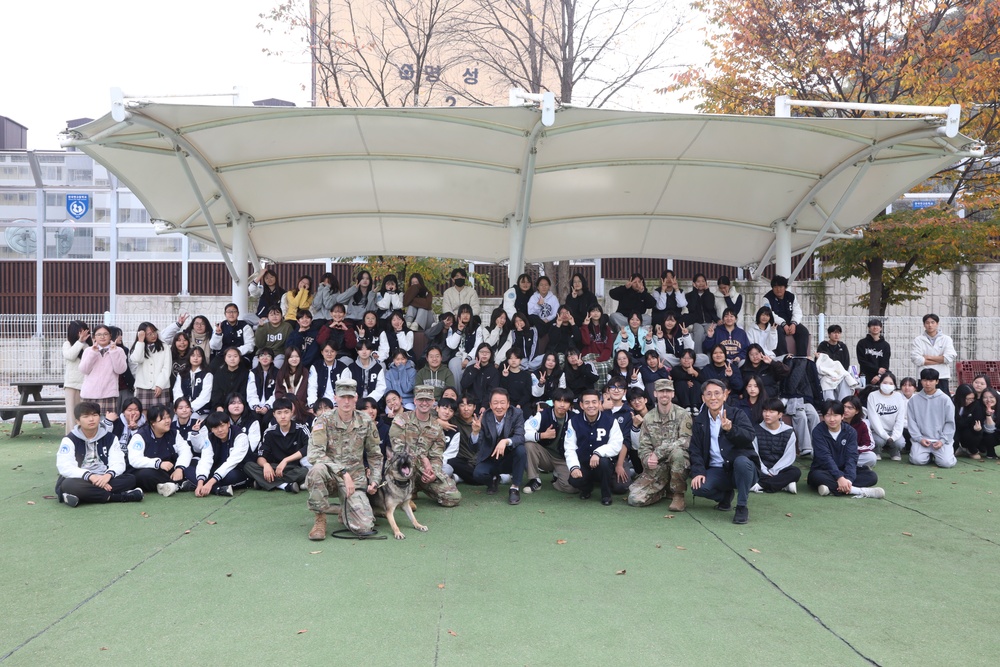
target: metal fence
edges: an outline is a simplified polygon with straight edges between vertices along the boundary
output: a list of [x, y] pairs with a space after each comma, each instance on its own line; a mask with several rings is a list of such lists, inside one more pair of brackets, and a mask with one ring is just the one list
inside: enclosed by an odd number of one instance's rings
[[[40, 377], [63, 378], [62, 348], [69, 322], [78, 319], [88, 323], [92, 328], [104, 322], [104, 314], [43, 314], [43, 336], [35, 336], [37, 316], [0, 314], [0, 406], [17, 402], [17, 395], [10, 382]], [[1000, 360], [1000, 318], [965, 318], [941, 317], [940, 331], [952, 337], [960, 360]], [[914, 337], [923, 332], [921, 317], [883, 317], [883, 335], [892, 347], [891, 369], [900, 377], [915, 374], [915, 368], [909, 358], [911, 344]], [[867, 332], [868, 316], [827, 318], [823, 315], [805, 317], [803, 324], [809, 328], [812, 336], [811, 348], [826, 338], [826, 326], [838, 323], [843, 329], [842, 341], [848, 346], [852, 359], [856, 364], [855, 345]], [[123, 342], [126, 347], [132, 345], [139, 323], [149, 320], [162, 329], [175, 319], [175, 313], [119, 314], [112, 323], [123, 330]], [[752, 313], [744, 313], [742, 326], [752, 325]]]

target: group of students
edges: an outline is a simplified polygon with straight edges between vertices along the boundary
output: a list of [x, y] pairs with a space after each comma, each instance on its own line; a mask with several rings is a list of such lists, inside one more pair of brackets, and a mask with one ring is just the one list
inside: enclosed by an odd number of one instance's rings
[[[442, 301], [448, 309], [436, 317], [422, 277], [414, 273], [401, 293], [395, 276], [386, 276], [377, 290], [368, 271], [358, 273], [357, 284], [343, 291], [328, 273], [314, 293], [310, 277], [302, 276], [295, 290], [282, 291], [272, 270], [256, 275], [250, 289], [259, 298], [253, 321], [242, 320], [235, 304], [226, 305], [224, 319], [213, 326], [205, 316], [181, 316], [161, 332], [149, 321], [140, 325], [134, 345], [125, 351], [118, 330], [72, 322], [65, 342], [67, 409], [74, 411], [60, 453], [60, 475], [75, 480], [87, 466], [69, 459], [103, 438], [117, 438], [123, 457], [109, 457], [114, 447], [93, 447], [109, 456], [98, 476], [134, 475], [137, 489], [169, 495], [181, 489], [223, 495], [248, 485], [297, 491], [305, 476], [307, 431], [318, 411], [334, 407], [337, 380], [355, 381], [360, 407], [379, 424], [385, 450], [392, 417], [413, 409], [414, 387], [432, 387], [440, 424], [448, 424], [447, 474], [471, 484], [474, 460], [470, 426], [500, 388], [526, 421], [526, 434], [545, 432], [580, 405], [581, 397], [595, 393], [623, 436], [610, 467], [612, 487], [623, 493], [644, 471], [637, 444], [644, 417], [658, 400], [657, 386], [669, 381], [672, 405], [696, 416], [704, 411], [704, 387], [723, 386], [728, 414], [743, 413], [754, 427], [767, 430], [751, 439], [762, 446], [752, 491], [795, 490], [795, 456], [813, 456], [813, 466], [831, 463], [831, 420], [846, 419], [854, 435], [861, 489], [875, 485], [866, 475], [883, 451], [895, 460], [908, 451], [912, 463], [954, 464], [953, 439], [973, 458], [995, 456], [994, 408], [998, 398], [984, 377], [958, 389], [949, 421], [940, 398], [952, 404], [943, 390], [923, 391], [914, 403], [916, 381], [906, 377], [898, 387], [889, 367], [892, 349], [881, 336], [881, 321], [870, 321], [868, 335], [857, 344], [858, 373], [835, 324], [813, 358], [807, 357], [808, 332], [801, 324], [802, 310], [783, 277], [777, 275], [747, 331], [735, 325], [744, 301], [724, 275], [710, 291], [704, 274], [695, 275], [690, 292], [682, 292], [672, 271], [664, 270], [658, 288], [649, 293], [641, 274], [609, 292], [618, 309], [606, 315], [581, 274], [575, 274], [562, 303], [551, 292], [549, 279], [522, 274], [484, 324], [478, 299], [464, 269], [457, 268]], [[945, 373], [955, 356], [950, 339], [937, 332], [938, 317], [930, 314], [910, 353], [924, 383], [948, 385]], [[838, 476], [812, 486], [835, 494], [844, 488]], [[415, 331], [428, 338], [422, 354], [414, 358]], [[564, 443], [558, 438], [545, 461], [558, 460]], [[268, 433], [282, 442], [268, 446], [268, 456], [260, 457]], [[101, 420], [84, 429], [95, 404]], [[556, 489], [574, 489], [572, 483], [557, 476]], [[99, 469], [100, 454], [83, 457]], [[797, 354], [787, 355], [790, 337]], [[314, 318], [327, 308], [329, 319]]]

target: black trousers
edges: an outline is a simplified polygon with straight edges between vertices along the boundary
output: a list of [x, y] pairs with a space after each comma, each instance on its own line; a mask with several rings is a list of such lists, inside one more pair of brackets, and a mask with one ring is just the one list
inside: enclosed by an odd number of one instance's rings
[[473, 478], [476, 484], [486, 485], [495, 477], [505, 472], [511, 474], [512, 479], [511, 486], [520, 488], [522, 484], [524, 475], [527, 465], [527, 457], [526, 448], [523, 444], [518, 446], [508, 446], [505, 450], [503, 457], [499, 460], [489, 457], [476, 465], [473, 471]]
[[56, 489], [59, 502], [63, 502], [61, 494], [66, 493], [78, 497], [81, 503], [108, 503], [115, 494], [120, 494], [137, 488], [136, 478], [131, 474], [125, 473], [114, 477], [110, 481], [111, 491], [107, 491], [96, 486], [87, 480], [74, 478], [70, 479], [60, 477]]
[[573, 487], [578, 489], [583, 493], [591, 493], [595, 484], [600, 486], [602, 499], [610, 499], [612, 495], [612, 481], [614, 474], [614, 467], [610, 459], [605, 457], [599, 457], [599, 462], [597, 468], [591, 468], [589, 460], [581, 461], [581, 477], [575, 478], [571, 474], [568, 481]]
[[451, 459], [447, 462], [453, 469], [455, 474], [456, 474], [467, 484], [479, 484], [474, 479], [474, 463], [457, 457]]
[[[800, 323], [795, 325], [796, 329], [795, 334], [793, 334], [796, 350], [796, 356], [808, 356], [809, 330]], [[787, 344], [785, 339], [786, 335], [782, 327], [779, 327], [776, 354], [780, 356], [788, 353]]]
[[783, 490], [787, 485], [794, 482], [798, 482], [801, 476], [801, 470], [794, 466], [790, 466], [780, 471], [775, 475], [771, 476], [760, 474], [757, 482], [766, 493], [773, 493]]
[[[837, 479], [831, 472], [824, 470], [814, 470], [809, 471], [807, 479], [808, 485], [813, 488], [817, 488], [821, 485], [827, 486], [833, 495], [843, 495], [837, 489]], [[863, 488], [873, 486], [877, 484], [878, 478], [877, 474], [869, 468], [859, 467], [857, 471], [853, 486]]]
[[[171, 477], [173, 470], [169, 471], [165, 471], [159, 468], [142, 468], [134, 470], [135, 477], [138, 487], [143, 489], [144, 492], [156, 492], [157, 488], [157, 484], [172, 482]], [[175, 483], [179, 484], [183, 478], [179, 481]]]

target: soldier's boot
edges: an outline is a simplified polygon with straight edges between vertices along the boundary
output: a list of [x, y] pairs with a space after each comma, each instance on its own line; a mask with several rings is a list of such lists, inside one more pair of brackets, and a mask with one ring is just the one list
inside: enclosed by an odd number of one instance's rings
[[669, 510], [677, 512], [685, 511], [686, 508], [685, 497], [684, 493], [672, 493], [672, 501], [669, 506]]
[[327, 521], [326, 514], [318, 511], [315, 515], [315, 521], [313, 526], [308, 535], [308, 539], [315, 541], [321, 541], [326, 539]]

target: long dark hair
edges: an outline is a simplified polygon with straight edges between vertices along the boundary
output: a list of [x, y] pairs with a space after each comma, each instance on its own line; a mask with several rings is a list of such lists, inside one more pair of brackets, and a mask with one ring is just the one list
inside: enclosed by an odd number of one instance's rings
[[[486, 329], [492, 332], [496, 327], [496, 321], [502, 313], [506, 318], [506, 310], [501, 306], [494, 309], [491, 313], [489, 322], [486, 325]], [[503, 332], [509, 331], [511, 324], [511, 320], [508, 316], [505, 323], [502, 328]]]
[[764, 404], [770, 397], [759, 377], [751, 373], [747, 379], [741, 394], [743, 399], [749, 403], [749, 397], [746, 391], [746, 386], [752, 382], [757, 386], [759, 393], [756, 401], [751, 404], [751, 422], [758, 425], [763, 419], [763, 409]]
[[[152, 344], [144, 343], [145, 346], [144, 357], [149, 359], [150, 353], [150, 349], [157, 353], [163, 351], [164, 347], [162, 340], [158, 335], [156, 342]], [[151, 322], [143, 322], [138, 326], [137, 333], [142, 332], [147, 333], [150, 329], [158, 333], [158, 329]], [[130, 354], [139, 343], [138, 338], [130, 349]]]
[[[73, 345], [79, 342], [79, 335], [81, 331], [88, 331], [89, 333], [90, 328], [87, 324], [79, 320], [74, 320], [69, 323], [67, 331], [67, 339], [70, 344]], [[84, 342], [86, 346], [84, 349], [93, 345], [92, 336], [88, 335]], [[82, 358], [84, 350], [81, 350], [77, 358]]]
[[209, 367], [208, 360], [203, 349], [198, 346], [191, 346], [186, 361], [183, 372], [190, 372], [192, 369], [191, 362], [194, 355], [197, 354], [201, 356], [201, 362], [198, 367], [198, 371], [208, 371]]
[[332, 293], [339, 293], [341, 289], [339, 281], [335, 275], [330, 272], [325, 272], [321, 277], [320, 282], [329, 281], [329, 288]]
[[387, 274], [382, 280], [380, 288], [379, 293], [384, 295], [386, 292], [386, 282], [392, 282], [396, 284], [396, 292], [399, 293], [400, 291], [399, 286], [400, 288], [399, 282], [395, 274]]
[[425, 298], [431, 294], [430, 290], [426, 286], [423, 276], [419, 273], [412, 273], [407, 283], [407, 290], [415, 277], [416, 278], [420, 287], [416, 295], [419, 298]]
[[[185, 331], [180, 331], [175, 336], [171, 344], [171, 355], [173, 363], [186, 362], [192, 351], [196, 346], [192, 344], [190, 336]], [[188, 341], [188, 347], [187, 351], [182, 353], [177, 347], [176, 342], [181, 339]]]
[[207, 317], [203, 315], [196, 315], [191, 321], [191, 323], [187, 330], [190, 331], [191, 335], [194, 335], [193, 327], [195, 322], [202, 320], [205, 331], [205, 336], [211, 337], [213, 330], [211, 323]]
[[[374, 288], [373, 279], [370, 272], [366, 270], [360, 270], [357, 275], [357, 289], [352, 298], [352, 305], [362, 305], [367, 301], [368, 295]], [[361, 278], [367, 274], [369, 280], [369, 284], [367, 288], [363, 288], [360, 284]]]
[[[280, 286], [280, 282], [276, 272], [269, 268], [268, 268], [261, 274], [260, 283], [266, 293], [273, 294], [280, 292], [284, 292], [283, 288]], [[274, 287], [270, 288], [267, 284], [265, 278], [268, 274], [274, 277], [275, 281]]]
[[313, 278], [308, 275], [301, 275], [299, 279], [296, 283], [296, 291], [299, 289], [298, 284], [303, 280], [308, 280], [307, 294], [311, 296], [315, 294], [315, 291], [313, 285]]
[[573, 279], [579, 278], [581, 282], [581, 294], [586, 294], [591, 293], [586, 279], [582, 273], [577, 272], [572, 275], [569, 282], [569, 286], [567, 290], [566, 297], [569, 297], [572, 293], [573, 286], [572, 288]]
[[[291, 378], [293, 382], [296, 382], [304, 376], [308, 371], [303, 361], [303, 355], [301, 351], [298, 347], [291, 346], [284, 349], [285, 362], [282, 367], [278, 372], [277, 381], [279, 385], [283, 384], [287, 378]], [[288, 362], [292, 353], [298, 354], [299, 360], [299, 364], [294, 370]]]

